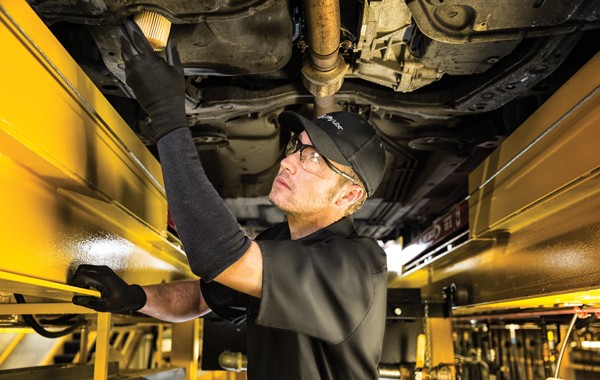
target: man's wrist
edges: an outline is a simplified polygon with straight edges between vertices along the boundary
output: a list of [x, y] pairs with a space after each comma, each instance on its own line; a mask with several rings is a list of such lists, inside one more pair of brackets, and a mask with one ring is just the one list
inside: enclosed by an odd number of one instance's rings
[[182, 118], [157, 117], [159, 118], [151, 118], [151, 124], [149, 128], [151, 135], [151, 139], [156, 142], [166, 135], [174, 130], [188, 127], [187, 121], [185, 118], [181, 119]]
[[141, 286], [136, 284], [131, 284], [133, 285], [129, 285], [128, 294], [130, 300], [130, 304], [128, 305], [128, 309], [134, 311], [139, 310], [144, 307], [147, 301], [147, 296], [145, 290]]

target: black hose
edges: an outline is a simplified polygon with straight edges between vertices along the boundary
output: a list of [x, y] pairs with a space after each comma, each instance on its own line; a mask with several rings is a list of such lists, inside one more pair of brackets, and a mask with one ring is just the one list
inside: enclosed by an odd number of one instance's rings
[[40, 324], [51, 325], [63, 325], [70, 324], [74, 318], [78, 316], [78, 314], [67, 314], [54, 318], [49, 318], [39, 319]]
[[[26, 324], [34, 330], [38, 334], [47, 338], [56, 338], [64, 336], [70, 334], [80, 327], [81, 325], [85, 324], [85, 320], [82, 316], [78, 320], [74, 321], [72, 325], [62, 330], [58, 331], [48, 331], [42, 326], [38, 322], [33, 315], [21, 315]], [[17, 302], [18, 303], [22, 304], [26, 303], [23, 295], [15, 293], [14, 296]], [[62, 321], [65, 317], [59, 317], [53, 321], [61, 320]]]

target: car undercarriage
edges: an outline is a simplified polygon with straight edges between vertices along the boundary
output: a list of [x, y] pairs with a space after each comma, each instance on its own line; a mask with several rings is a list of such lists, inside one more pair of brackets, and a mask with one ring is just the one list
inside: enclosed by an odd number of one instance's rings
[[[348, 1], [339, 3], [339, 26], [330, 20], [323, 3], [274, 0], [216, 0], [197, 2], [174, 0], [27, 0], [32, 7], [151, 151], [156, 147], [141, 134], [146, 118], [126, 84], [119, 38], [122, 21], [144, 11], [160, 14], [170, 22], [170, 37], [177, 45], [186, 76], [188, 121], [207, 174], [243, 226], [252, 233], [286, 217], [266, 199], [289, 136], [278, 125], [276, 115], [287, 108], [311, 117], [318, 111], [320, 99], [326, 99], [328, 109], [343, 109], [362, 114], [379, 129], [389, 158], [386, 173], [380, 188], [355, 215], [358, 232], [384, 241], [402, 238], [406, 244], [468, 196], [467, 175], [484, 159], [599, 48], [600, 4], [595, 1], [510, 0], [499, 4], [472, 0], [414, 0]], [[333, 35], [337, 59], [331, 71], [306, 67], [315, 62], [315, 48], [321, 33]], [[322, 74], [336, 77], [338, 89], [330, 90], [323, 98]]]
[[[387, 297], [384, 339], [378, 369], [381, 379], [598, 379], [600, 343], [600, 154], [600, 1], [508, 0], [499, 3], [470, 0], [291, 1], [267, 0], [0, 0], [0, 39], [5, 52], [0, 57], [0, 164], [2, 264], [0, 268], [0, 379], [63, 378], [92, 379], [174, 378], [183, 379], [246, 378], [247, 362], [244, 326], [223, 322], [213, 313], [172, 324], [136, 311], [100, 312], [73, 303], [73, 296], [104, 297], [101, 287], [76, 286], [72, 278], [82, 264], [108, 266], [128, 284], [146, 286], [198, 279], [170, 217], [157, 146], [143, 135], [149, 120], [126, 83], [120, 43], [123, 22], [130, 19], [147, 28], [144, 18], [161, 18], [180, 54], [185, 74], [187, 121], [208, 177], [250, 237], [286, 217], [267, 198], [290, 136], [276, 118], [285, 109], [311, 117], [340, 108], [365, 116], [379, 131], [386, 149], [387, 165], [381, 186], [353, 217], [359, 233], [380, 239], [387, 257]], [[311, 281], [289, 279], [290, 289], [314, 297], [302, 287]], [[346, 290], [357, 277], [342, 269], [347, 277], [331, 286]], [[147, 38], [161, 52], [167, 39], [155, 39], [145, 29]], [[173, 305], [203, 297], [169, 297]], [[333, 327], [334, 323], [323, 313], [321, 320]], [[282, 354], [295, 356], [293, 346]]]

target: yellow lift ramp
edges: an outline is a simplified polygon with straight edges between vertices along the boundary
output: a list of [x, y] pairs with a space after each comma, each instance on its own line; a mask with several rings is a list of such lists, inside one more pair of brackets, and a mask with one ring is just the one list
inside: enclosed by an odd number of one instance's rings
[[[444, 295], [451, 298], [454, 338], [461, 322], [473, 331], [478, 322], [487, 325], [495, 323], [502, 328], [529, 328], [533, 326], [513, 324], [525, 321], [541, 321], [546, 317], [571, 316], [571, 329], [578, 317], [585, 318], [600, 312], [600, 142], [600, 53], [598, 53], [537, 110], [485, 160], [469, 175], [468, 229], [460, 234], [405, 265], [391, 283], [391, 287], [419, 288], [428, 301], [441, 302]], [[598, 367], [563, 365], [552, 356], [551, 361], [561, 369], [560, 378], [574, 379], [573, 369], [583, 369], [599, 373]], [[564, 325], [556, 332], [564, 337], [561, 348], [571, 343]], [[452, 226], [452, 218], [465, 216], [458, 207], [447, 215]], [[405, 253], [421, 249], [416, 243], [403, 249]], [[587, 350], [588, 356], [597, 358], [598, 351]], [[560, 355], [567, 364], [569, 355]]]
[[[80, 263], [108, 265], [129, 282], [145, 285], [193, 278], [179, 240], [169, 232], [167, 205], [159, 163], [27, 4], [25, 0], [0, 0], [0, 139], [0, 379], [52, 378], [103, 379], [182, 379], [229, 380], [246, 378], [241, 373], [204, 373], [198, 369], [202, 320], [172, 325], [137, 315], [111, 315], [76, 306], [69, 301], [76, 294], [98, 295], [97, 291], [68, 286], [68, 280]], [[418, 288], [427, 302], [441, 303], [451, 283], [455, 288], [452, 319], [428, 321], [425, 358], [434, 365], [453, 360], [452, 334], [457, 322], [534, 316], [549, 313], [572, 314], [574, 306], [600, 311], [600, 212], [600, 55], [596, 55], [469, 176], [468, 227], [459, 240], [450, 241], [409, 263], [390, 280], [390, 288]], [[77, 345], [75, 355], [64, 364], [49, 365], [70, 346]], [[22, 353], [36, 346], [42, 353], [32, 358]], [[41, 334], [57, 336], [50, 344]]]
[[[87, 315], [83, 323], [77, 318], [62, 322], [54, 321], [59, 327], [41, 327], [48, 332], [58, 334], [70, 325], [80, 324], [48, 349], [39, 341], [29, 344], [47, 352], [60, 350], [64, 341], [78, 334], [81, 349], [70, 365], [40, 367], [35, 371], [53, 378], [68, 377], [102, 379], [124, 376], [130, 368], [146, 369], [144, 376], [169, 371], [171, 378], [217, 378], [215, 374], [198, 374], [199, 341], [201, 322], [195, 321], [173, 326], [144, 318], [113, 316], [73, 305], [70, 301], [75, 294], [98, 295], [97, 291], [78, 288], [67, 285], [70, 276], [80, 263], [109, 265], [128, 281], [145, 284], [193, 278], [179, 242], [167, 229], [167, 206], [159, 163], [142, 143], [32, 10], [24, 0], [0, 0], [0, 36], [3, 52], [0, 56], [0, 157], [0, 240], [1, 244], [0, 273], [0, 321], [4, 326], [0, 343], [0, 369], [29, 364], [25, 355], [16, 355], [33, 334], [32, 328], [21, 323], [18, 315], [38, 316], [34, 321], [55, 320], [57, 315]], [[0, 371], [0, 378], [28, 378], [27, 372], [14, 370]], [[51, 364], [52, 360], [37, 352], [34, 365]], [[15, 294], [20, 295], [22, 303], [16, 303]]]

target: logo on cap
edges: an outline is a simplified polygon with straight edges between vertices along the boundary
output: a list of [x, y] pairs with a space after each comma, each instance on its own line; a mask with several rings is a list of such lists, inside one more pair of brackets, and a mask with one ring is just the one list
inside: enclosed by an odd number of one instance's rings
[[343, 128], [340, 123], [336, 120], [330, 115], [326, 114], [319, 117], [317, 118], [320, 119], [324, 119], [328, 121], [334, 125], [338, 130], [343, 130]]

